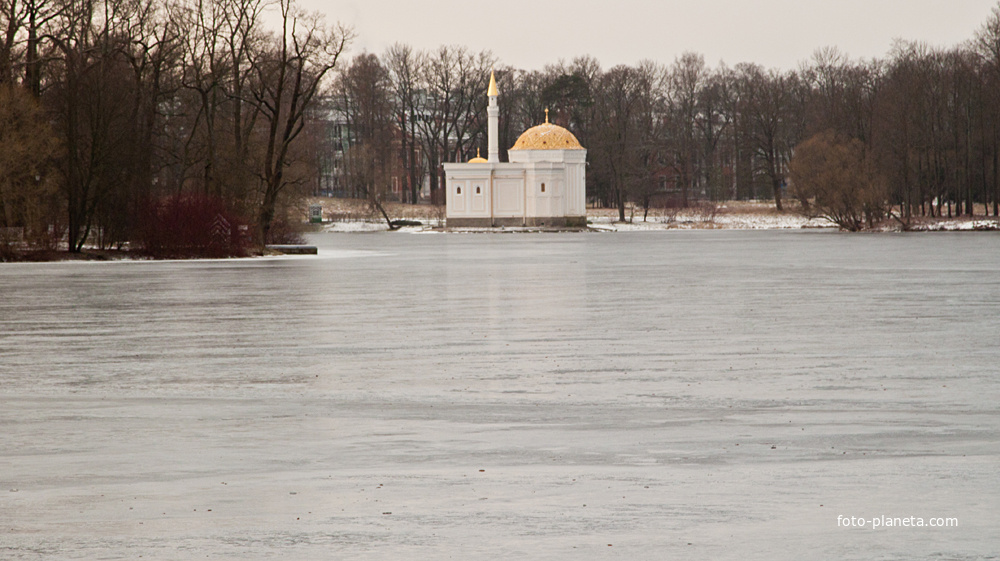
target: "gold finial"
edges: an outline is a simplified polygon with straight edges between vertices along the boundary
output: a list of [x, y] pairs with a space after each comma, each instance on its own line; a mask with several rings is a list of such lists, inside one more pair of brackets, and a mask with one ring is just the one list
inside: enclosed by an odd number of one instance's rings
[[498, 91], [493, 70], [491, 71], [490, 81], [488, 91], [488, 97], [494, 97], [498, 96]]
[[545, 108], [545, 123], [548, 124], [549, 122], [549, 109], [547, 108]]
[[480, 156], [480, 151], [478, 146], [477, 148], [477, 156], [474, 158], [470, 159], [468, 163], [487, 163], [488, 161]]

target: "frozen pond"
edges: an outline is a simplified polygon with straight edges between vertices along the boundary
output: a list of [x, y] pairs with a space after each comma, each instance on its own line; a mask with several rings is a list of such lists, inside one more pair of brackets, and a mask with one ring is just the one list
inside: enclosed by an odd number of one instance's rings
[[[0, 264], [0, 559], [760, 559], [998, 559], [1000, 540], [1000, 237], [992, 234], [848, 235], [825, 231], [761, 232], [679, 232], [488, 235], [327, 234], [314, 237], [320, 256], [226, 261]], [[871, 518], [893, 519], [957, 519], [958, 527], [871, 527]], [[865, 518], [865, 528], [838, 526], [838, 516]]]

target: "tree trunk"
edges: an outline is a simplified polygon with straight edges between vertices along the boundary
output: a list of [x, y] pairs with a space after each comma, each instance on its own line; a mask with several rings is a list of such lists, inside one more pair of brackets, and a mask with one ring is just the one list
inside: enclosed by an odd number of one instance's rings
[[275, 207], [274, 197], [266, 196], [262, 204], [260, 213], [259, 224], [262, 238], [261, 239], [261, 245], [263, 246], [267, 244], [274, 217]]
[[29, 90], [36, 98], [40, 98], [41, 84], [41, 62], [38, 52], [38, 46], [39, 42], [36, 18], [36, 10], [32, 9], [29, 16], [28, 36], [25, 55], [25, 72], [26, 82]]
[[410, 116], [410, 135], [411, 141], [409, 147], [409, 180], [412, 200], [411, 202], [415, 204], [419, 202], [419, 194], [420, 188], [417, 171], [416, 152], [416, 144], [415, 121], [412, 114]]
[[616, 186], [615, 192], [616, 202], [618, 209], [619, 218], [619, 222], [625, 222], [625, 203], [624, 190], [620, 182]]
[[997, 168], [1000, 164], [1000, 139], [998, 139], [995, 131], [994, 139], [993, 162], [994, 195], [993, 200], [993, 213], [995, 217], [1000, 217], [1000, 169]]
[[[375, 208], [383, 217], [386, 222], [388, 227], [390, 231], [398, 229], [398, 226], [394, 225], [391, 220], [378, 197], [376, 196], [370, 198], [371, 203]], [[369, 191], [370, 193], [374, 192], [370, 186]]]

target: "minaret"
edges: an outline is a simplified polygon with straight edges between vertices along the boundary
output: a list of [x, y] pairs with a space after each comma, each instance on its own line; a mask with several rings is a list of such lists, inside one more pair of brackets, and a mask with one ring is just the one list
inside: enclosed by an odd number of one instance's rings
[[499, 163], [498, 130], [498, 125], [499, 109], [497, 103], [498, 92], [493, 71], [491, 69], [491, 74], [488, 92], [488, 157], [488, 163]]

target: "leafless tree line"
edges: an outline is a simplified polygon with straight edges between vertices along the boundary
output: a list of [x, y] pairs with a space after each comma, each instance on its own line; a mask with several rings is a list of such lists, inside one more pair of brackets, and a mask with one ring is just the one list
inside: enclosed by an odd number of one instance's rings
[[350, 31], [299, 10], [292, 0], [0, 0], [0, 95], [5, 96], [0, 137], [0, 226], [26, 228], [30, 237], [67, 239], [70, 251], [79, 251], [89, 240], [107, 248], [134, 240], [144, 218], [143, 206], [156, 197], [189, 192], [224, 199], [229, 207], [252, 221], [258, 244], [273, 238], [273, 226], [282, 222], [281, 210], [305, 174], [304, 161], [296, 146], [325, 79], [352, 37]]
[[[543, 70], [525, 71], [500, 64], [490, 52], [473, 53], [464, 48], [446, 46], [432, 52], [417, 52], [404, 45], [395, 45], [380, 56], [364, 53], [339, 72], [335, 98], [355, 132], [352, 142], [364, 147], [364, 161], [390, 162], [381, 173], [405, 179], [410, 201], [426, 175], [434, 192], [441, 186], [440, 162], [465, 160], [486, 148], [484, 91], [490, 68], [495, 68], [499, 84], [501, 160], [522, 131], [541, 122], [548, 107], [553, 121], [570, 129], [589, 150], [588, 197], [597, 204], [616, 208], [624, 221], [626, 204], [687, 206], [698, 200], [772, 199], [777, 210], [787, 210], [791, 198], [794, 210], [830, 218], [846, 228], [859, 229], [891, 216], [907, 225], [914, 216], [970, 215], [977, 207], [997, 216], [1000, 190], [1000, 6], [967, 43], [946, 49], [900, 41], [883, 59], [851, 60], [835, 48], [822, 48], [796, 70], [780, 71], [750, 64], [708, 66], [701, 55], [686, 52], [668, 65], [650, 61], [605, 70], [590, 56], [546, 66]], [[850, 161], [809, 157], [792, 164], [800, 144], [808, 150], [833, 151]], [[839, 177], [815, 166], [847, 166], [859, 168]], [[364, 180], [370, 185], [388, 184], [368, 167]]]
[[[316, 176], [320, 152], [343, 148], [343, 174], [352, 193], [378, 203], [396, 186], [401, 198], [417, 203], [421, 184], [429, 182], [433, 201], [442, 202], [442, 162], [467, 160], [486, 148], [486, 90], [491, 68], [499, 84], [501, 160], [521, 132], [545, 118], [570, 129], [589, 150], [587, 195], [593, 203], [616, 208], [624, 221], [626, 206], [687, 206], [698, 200], [772, 199], [778, 211], [789, 207], [858, 230], [890, 217], [906, 225], [916, 217], [970, 214], [978, 207], [997, 217], [1000, 209], [1000, 5], [967, 43], [947, 49], [900, 41], [882, 60], [851, 60], [834, 48], [821, 49], [796, 70], [780, 71], [749, 63], [709, 67], [699, 54], [685, 53], [668, 64], [650, 61], [606, 69], [587, 56], [529, 71], [503, 65], [493, 54], [450, 45], [423, 52], [398, 43], [381, 54], [360, 53], [348, 62], [341, 59], [352, 32], [297, 9], [293, 0], [0, 0], [0, 228], [21, 227], [43, 242], [64, 239], [78, 252], [89, 239], [107, 247], [134, 239], [146, 200], [172, 194], [197, 193], [217, 198], [253, 221], [259, 242], [280, 237], [284, 213]], [[344, 119], [346, 136], [335, 140], [323, 126], [333, 118]]]
[[331, 106], [344, 120], [350, 133], [345, 136], [345, 171], [354, 194], [377, 200], [385, 195], [385, 188], [395, 177], [403, 200], [418, 202], [420, 185], [427, 179], [435, 202], [442, 203], [440, 187], [444, 184], [441, 163], [465, 159], [470, 152], [475, 155], [476, 142], [486, 137], [485, 96], [491, 69], [499, 62], [490, 52], [474, 53], [463, 47], [443, 46], [433, 52], [419, 52], [406, 45], [396, 43], [381, 56], [365, 53], [357, 56], [339, 72], [333, 88]]

